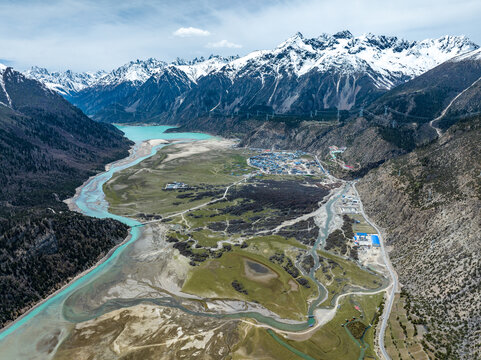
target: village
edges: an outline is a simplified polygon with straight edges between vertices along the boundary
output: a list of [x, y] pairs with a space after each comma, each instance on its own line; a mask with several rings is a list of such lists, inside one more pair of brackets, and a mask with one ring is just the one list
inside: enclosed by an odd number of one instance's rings
[[263, 174], [290, 175], [315, 175], [322, 174], [319, 165], [311, 156], [306, 153], [301, 151], [289, 152], [283, 151], [275, 152], [267, 150], [264, 150], [261, 154], [253, 156], [248, 159], [248, 164], [253, 167], [258, 168]]

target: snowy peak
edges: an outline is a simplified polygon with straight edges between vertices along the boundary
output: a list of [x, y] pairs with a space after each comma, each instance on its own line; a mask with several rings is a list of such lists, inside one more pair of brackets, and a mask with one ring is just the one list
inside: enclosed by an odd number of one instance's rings
[[278, 49], [297, 45], [301, 45], [301, 47], [305, 44], [305, 40], [303, 35], [299, 32], [298, 31], [295, 35], [287, 39], [279, 45], [277, 47]]
[[227, 64], [232, 61], [236, 60], [239, 56], [225, 57], [211, 55], [207, 60], [203, 57], [193, 59], [192, 61], [186, 61], [182, 59], [178, 59], [170, 65], [180, 70], [185, 73], [192, 82], [197, 83], [197, 80], [214, 72], [218, 71]]
[[458, 51], [463, 52], [479, 48], [479, 46], [470, 40], [464, 35], [458, 36], [451, 36], [447, 35], [437, 39], [429, 39], [419, 42], [419, 47], [435, 47], [439, 49], [443, 52], [447, 52]]
[[344, 30], [332, 35], [333, 38], [338, 39], [350, 39], [354, 38], [353, 34], [348, 30]]
[[481, 61], [481, 49], [477, 49], [464, 54], [458, 56], [452, 59], [451, 61], [455, 62], [466, 61]]
[[84, 73], [76, 73], [70, 70], [62, 72], [54, 72], [50, 73], [47, 69], [34, 66], [23, 74], [28, 78], [40, 81], [42, 83], [48, 88], [64, 95], [68, 95], [82, 90], [93, 85], [98, 79], [105, 75], [105, 71], [99, 71], [95, 73], [86, 72]]
[[315, 38], [306, 38], [300, 33], [295, 34], [271, 50], [254, 51], [242, 57], [221, 57], [212, 55], [208, 58], [201, 57], [188, 61], [179, 58], [170, 64], [153, 58], [132, 61], [108, 73], [103, 72], [93, 73], [56, 72], [50, 73], [45, 69], [35, 67], [26, 72], [27, 76], [41, 81], [48, 87], [65, 95], [77, 92], [90, 87], [115, 87], [120, 84], [126, 83], [138, 89], [150, 78], [159, 79], [166, 75], [173, 75], [196, 85], [201, 78], [216, 74], [227, 76], [233, 83], [237, 78], [250, 77], [263, 79], [267, 76], [282, 77], [301, 77], [313, 72], [331, 72], [347, 76], [358, 76], [365, 73], [372, 78], [378, 89], [387, 90], [403, 82], [413, 78], [456, 56], [480, 48], [464, 36], [445, 36], [438, 39], [429, 39], [421, 41], [409, 41], [392, 36], [376, 35], [371, 33], [355, 37], [350, 31], [344, 30], [334, 34], [322, 34]]
[[239, 56], [238, 55], [225, 57], [211, 54], [207, 59], [202, 56], [200, 57], [196, 57], [192, 60], [186, 60], [181, 58], [177, 58], [169, 65], [176, 66], [195, 65], [200, 63], [209, 62], [218, 62], [224, 64], [239, 58]]
[[138, 86], [146, 82], [150, 77], [163, 71], [167, 65], [165, 62], [152, 58], [145, 60], [140, 60], [132, 61], [114, 70], [105, 76], [99, 79], [99, 81], [94, 85], [109, 85], [114, 86], [126, 82], [130, 82]]

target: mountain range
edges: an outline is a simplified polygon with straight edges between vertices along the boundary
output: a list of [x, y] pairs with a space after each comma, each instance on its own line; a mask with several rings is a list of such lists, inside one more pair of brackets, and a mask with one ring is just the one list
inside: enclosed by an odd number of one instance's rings
[[456, 56], [477, 49], [478, 45], [463, 36], [449, 36], [421, 41], [409, 41], [393, 37], [369, 34], [355, 37], [347, 30], [332, 35], [324, 34], [316, 38], [306, 38], [299, 32], [272, 50], [254, 51], [242, 57], [223, 58], [218, 56], [196, 59], [189, 62], [179, 60], [169, 63], [153, 59], [133, 61], [108, 73], [101, 71], [94, 73], [74, 73], [70, 71], [50, 73], [45, 69], [33, 68], [24, 75], [40, 81], [50, 88], [59, 92], [93, 118], [100, 121], [113, 122], [158, 122], [174, 124], [183, 124], [194, 118], [210, 116], [229, 116], [240, 113], [308, 114], [327, 109], [349, 110], [367, 105], [391, 89], [412, 79]]
[[[89, 73], [52, 72], [36, 67], [23, 74], [0, 64], [0, 276], [0, 326], [17, 317], [33, 304], [94, 263], [127, 235], [126, 227], [115, 221], [94, 219], [70, 212], [60, 200], [72, 195], [75, 188], [109, 162], [126, 155], [130, 144], [110, 122], [180, 124], [176, 131], [193, 130], [240, 138], [240, 146], [261, 148], [305, 150], [316, 155], [334, 175], [346, 179], [359, 179], [359, 188], [366, 211], [384, 229], [387, 246], [409, 304], [407, 311], [420, 321], [415, 324], [423, 333], [423, 347], [441, 359], [470, 359], [479, 357], [480, 313], [478, 235], [481, 192], [480, 171], [481, 105], [481, 49], [464, 36], [446, 36], [435, 40], [411, 41], [371, 34], [355, 37], [348, 30], [339, 33], [308, 39], [298, 33], [272, 50], [256, 51], [242, 57], [212, 57], [168, 63], [154, 59], [133, 61], [110, 72], [101, 71]], [[331, 145], [347, 148], [338, 159], [352, 166], [353, 170], [342, 169], [328, 156]]]

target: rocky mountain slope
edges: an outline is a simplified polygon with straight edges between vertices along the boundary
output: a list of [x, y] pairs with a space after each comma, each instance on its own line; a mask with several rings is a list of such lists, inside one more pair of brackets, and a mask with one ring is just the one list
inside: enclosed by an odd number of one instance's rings
[[481, 321], [481, 246], [479, 241], [481, 204], [481, 118], [477, 117], [461, 121], [452, 127], [438, 140], [409, 154], [389, 161], [363, 178], [358, 186], [366, 210], [376, 223], [384, 228], [391, 259], [399, 275], [399, 279], [410, 300], [409, 314], [426, 327], [425, 345], [441, 359], [474, 359], [480, 357]]
[[75, 188], [90, 176], [103, 169], [104, 164], [127, 155], [130, 143], [114, 126], [94, 122], [60, 96], [37, 81], [29, 79], [10, 68], [0, 66], [0, 276], [1, 299], [0, 304], [0, 326], [17, 317], [31, 305], [47, 296], [69, 279], [90, 266], [127, 235], [127, 227], [115, 221], [91, 219], [68, 211], [62, 200], [73, 195]]
[[[104, 121], [186, 123], [198, 118], [214, 115], [230, 115], [234, 113], [270, 113], [305, 115], [317, 110], [333, 108], [347, 110], [369, 103], [387, 91], [421, 74], [452, 57], [479, 47], [464, 37], [445, 36], [439, 39], [411, 42], [394, 37], [378, 36], [371, 34], [355, 37], [347, 30], [333, 35], [324, 34], [316, 38], [307, 39], [299, 33], [288, 39], [273, 50], [256, 51], [240, 58], [228, 58], [213, 57], [187, 63], [179, 61], [169, 64], [153, 59], [132, 62], [108, 74], [102, 74], [92, 84], [77, 91], [68, 93], [68, 99], [96, 119]], [[31, 70], [27, 75], [46, 83], [53, 88], [62, 89], [61, 79], [56, 86], [47, 72]]]
[[213, 116], [199, 119], [193, 125], [186, 125], [182, 128], [209, 130], [214, 129], [220, 133], [242, 138], [242, 145], [262, 148], [295, 149], [299, 148], [316, 154], [322, 159], [329, 159], [329, 146], [348, 147], [342, 156], [345, 161], [362, 172], [344, 172], [347, 176], [356, 177], [386, 160], [411, 151], [417, 147], [425, 145], [437, 137], [436, 126], [445, 130], [466, 116], [481, 112], [481, 61], [480, 50], [475, 50], [464, 55], [458, 56], [415, 78], [389, 91], [362, 112], [342, 112], [337, 117], [335, 112], [323, 113], [317, 117], [299, 116], [291, 118], [283, 116], [261, 117], [252, 116], [249, 120], [244, 116], [231, 118]]
[[419, 124], [429, 123], [433, 119], [441, 117], [437, 123], [441, 128], [446, 129], [455, 122], [455, 117], [467, 113], [481, 112], [480, 100], [481, 72], [481, 50], [476, 50], [471, 52], [455, 57], [420, 76], [406, 83], [399, 86], [377, 99], [368, 109], [376, 115], [381, 116], [387, 114], [386, 119], [388, 123], [394, 121], [398, 125], [414, 123]]

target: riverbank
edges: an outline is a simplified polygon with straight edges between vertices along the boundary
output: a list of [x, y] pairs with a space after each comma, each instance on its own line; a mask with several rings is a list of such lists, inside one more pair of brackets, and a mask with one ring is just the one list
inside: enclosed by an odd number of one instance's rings
[[[61, 332], [45, 359], [60, 354], [67, 358], [83, 351], [96, 357], [113, 349], [117, 356], [124, 351], [139, 351], [138, 358], [148, 358], [143, 351], [164, 346], [168, 334], [168, 345], [184, 358], [186, 348], [182, 337], [189, 332], [183, 323], [205, 338], [200, 346], [205, 349], [229, 336], [232, 346], [238, 343], [236, 325], [221, 331], [223, 324], [258, 324], [282, 334], [296, 334], [296, 340], [308, 339], [315, 331], [318, 340], [331, 336], [333, 329], [331, 320], [336, 316], [338, 307], [348, 294], [339, 297], [334, 308], [316, 309], [327, 293], [314, 300], [308, 296], [313, 287], [292, 286], [291, 266], [300, 266], [299, 256], [307, 256], [307, 246], [289, 239], [289, 234], [316, 225], [321, 232], [311, 235], [315, 245], [311, 250], [316, 263], [309, 276], [316, 284], [315, 273], [319, 265], [317, 250], [331, 231], [341, 225], [333, 206], [343, 189], [329, 187], [319, 194], [311, 182], [302, 182], [292, 179], [253, 177], [244, 159], [251, 156], [248, 150], [232, 149], [233, 141], [222, 139], [190, 141], [181, 139], [139, 141], [131, 150], [128, 157], [105, 166], [105, 171], [90, 179], [77, 189], [74, 197], [66, 201], [71, 209], [95, 217], [110, 217], [131, 226], [131, 235], [109, 251], [97, 264], [81, 273], [35, 307], [38, 311], [24, 321], [29, 324], [19, 331], [9, 347], [24, 343], [26, 339], [36, 339], [18, 351], [23, 355], [9, 358], [28, 358], [42, 354], [37, 345], [49, 334]], [[118, 185], [116, 177], [122, 177], [141, 186], [138, 195], [145, 197], [150, 185], [156, 192], [145, 198], [128, 200], [136, 206], [145, 206], [150, 199], [160, 211], [147, 211], [137, 208], [128, 215], [111, 209], [108, 195], [109, 179], [125, 195], [127, 189]], [[197, 296], [183, 293], [185, 281], [200, 269], [234, 277], [206, 281], [213, 295]], [[177, 210], [184, 200], [186, 208], [169, 216], [169, 221], [153, 223], [141, 227], [134, 214], [141, 212], [159, 214], [167, 209], [159, 201], [170, 196]], [[266, 217], [275, 222], [275, 230], [283, 230], [286, 234], [256, 239], [257, 232], [249, 233], [239, 225], [244, 222], [259, 225]], [[249, 256], [280, 275], [261, 281], [252, 276], [245, 276], [245, 256]], [[286, 320], [276, 313], [290, 306], [295, 311], [302, 310], [297, 299], [309, 302], [309, 321]], [[193, 266], [183, 253], [193, 245], [178, 246], [190, 236], [197, 242], [191, 251], [199, 254], [221, 252], [219, 256], [199, 261]], [[186, 198], [186, 192], [164, 192], [165, 182], [180, 181], [190, 184], [196, 193]], [[105, 326], [118, 327], [128, 338], [124, 344], [105, 332]], [[246, 288], [247, 297], [236, 293], [231, 279], [238, 279]], [[296, 220], [282, 220], [286, 210], [301, 209]], [[312, 197], [321, 194], [323, 200], [307, 207], [303, 199]], [[155, 342], [143, 343], [146, 332], [157, 335]], [[229, 241], [235, 233], [245, 238], [245, 244]], [[262, 214], [254, 220], [246, 203]], [[278, 198], [275, 203], [263, 207], [262, 199]], [[282, 253], [281, 265], [274, 262], [276, 253]], [[143, 319], [150, 316], [153, 322], [144, 325]], [[137, 330], [138, 337], [132, 337], [130, 330]], [[220, 289], [211, 286], [216, 282], [222, 284]], [[143, 163], [159, 149], [158, 155]], [[236, 185], [249, 180], [247, 187]], [[216, 159], [220, 155], [225, 156], [230, 151], [228, 158]], [[240, 271], [230, 269], [238, 263]], [[145, 181], [145, 176], [151, 176], [152, 182]], [[190, 201], [195, 196], [200, 204]], [[270, 289], [270, 296], [266, 298], [266, 289]], [[168, 241], [179, 235], [178, 241]], [[175, 145], [162, 149], [167, 143]], [[193, 352], [192, 357], [203, 358]], [[186, 343], [192, 342], [189, 334]], [[205, 326], [212, 322], [212, 329]], [[348, 311], [357, 312], [350, 306]], [[280, 293], [284, 284], [286, 291]], [[126, 170], [123, 174], [113, 174]]]
[[125, 244], [131, 239], [132, 235], [130, 234], [121, 242], [114, 247], [109, 250], [107, 254], [103, 256], [100, 260], [93, 265], [87, 269], [78, 274], [74, 277], [69, 279], [59, 288], [52, 293], [47, 297], [38, 302], [31, 306], [21, 315], [1, 329], [0, 330], [0, 335], [3, 333], [8, 331], [8, 329], [32, 313], [36, 309], [43, 305], [54, 297], [58, 295], [65, 290], [75, 282], [89, 273], [109, 259], [112, 254], [120, 247]]
[[[92, 176], [85, 181], [82, 185], [76, 188], [74, 196], [63, 201], [68, 206], [70, 211], [83, 213], [76, 203], [82, 191], [92, 180], [100, 175], [104, 174], [114, 167], [123, 166], [132, 163], [141, 158], [149, 155], [152, 151], [154, 147], [164, 144], [169, 144], [171, 141], [160, 139], [154, 139], [141, 142], [136, 144], [129, 149], [129, 154], [126, 158], [120, 159], [105, 165], [105, 171]], [[107, 261], [117, 249], [129, 242], [133, 236], [129, 231], [129, 235], [122, 241], [113, 247], [99, 260], [93, 265], [81, 272], [65, 281], [60, 287], [49, 295], [33, 305], [27, 307], [23, 313], [13, 321], [9, 323], [0, 330], [0, 335], [7, 333], [15, 325], [21, 322], [34, 311], [60, 294], [78, 280], [82, 278]]]
[[96, 177], [103, 173], [110, 171], [112, 167], [118, 167], [126, 165], [135, 161], [138, 159], [149, 155], [154, 147], [164, 144], [168, 144], [172, 142], [167, 140], [159, 139], [153, 139], [137, 143], [129, 149], [129, 156], [127, 157], [105, 165], [105, 170], [98, 174], [92, 176], [88, 179], [80, 186], [76, 188], [74, 196], [62, 201], [68, 206], [69, 210], [82, 213], [76, 203], [81, 193], [85, 186], [89, 183]]

